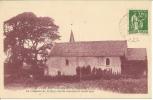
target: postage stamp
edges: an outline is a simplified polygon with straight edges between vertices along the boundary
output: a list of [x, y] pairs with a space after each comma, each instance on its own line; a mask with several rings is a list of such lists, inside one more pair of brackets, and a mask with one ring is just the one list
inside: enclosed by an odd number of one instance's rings
[[129, 34], [142, 33], [148, 33], [148, 10], [129, 10]]

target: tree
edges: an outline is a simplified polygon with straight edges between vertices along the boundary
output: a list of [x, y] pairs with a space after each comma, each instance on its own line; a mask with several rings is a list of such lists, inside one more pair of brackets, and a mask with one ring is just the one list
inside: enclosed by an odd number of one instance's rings
[[[19, 70], [23, 67], [23, 63], [25, 63], [29, 65], [31, 65], [31, 69], [34, 71], [33, 74], [38, 69], [41, 64], [41, 66], [45, 65], [45, 63], [47, 59], [48, 54], [53, 45], [52, 44], [53, 41], [60, 38], [58, 30], [59, 27], [56, 25], [55, 24], [53, 19], [49, 17], [38, 17], [34, 14], [31, 12], [25, 12], [23, 13], [18, 15], [4, 22], [4, 27], [3, 25], [4, 31], [4, 37], [5, 35], [4, 42], [4, 52], [6, 53], [7, 57], [5, 63], [5, 65], [9, 65], [7, 69], [11, 68], [12, 74], [15, 73], [19, 72]], [[14, 68], [14, 72], [13, 70]]]
[[76, 69], [76, 73], [79, 77], [81, 74], [81, 70], [80, 66], [77, 66]]
[[91, 74], [91, 68], [89, 64], [86, 68], [87, 73], [88, 75]]

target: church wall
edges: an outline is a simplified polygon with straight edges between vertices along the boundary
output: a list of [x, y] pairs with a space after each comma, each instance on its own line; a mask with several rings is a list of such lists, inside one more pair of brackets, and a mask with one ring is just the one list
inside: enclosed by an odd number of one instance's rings
[[[60, 71], [61, 73], [61, 75], [76, 75], [76, 67], [81, 67], [90, 65], [91, 69], [96, 68], [101, 68], [102, 70], [106, 69], [104, 70], [112, 70], [112, 73], [115, 74], [120, 74], [121, 72], [121, 62], [120, 57], [50, 57], [47, 62], [46, 65], [47, 63], [48, 69], [47, 68], [48, 72], [47, 74], [53, 76], [57, 75], [57, 72]], [[110, 63], [109, 65], [106, 65], [106, 59], [109, 59]]]

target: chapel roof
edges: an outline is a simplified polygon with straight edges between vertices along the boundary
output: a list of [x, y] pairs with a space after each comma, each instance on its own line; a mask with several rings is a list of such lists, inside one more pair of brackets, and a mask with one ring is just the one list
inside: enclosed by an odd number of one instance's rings
[[69, 43], [71, 42], [59, 43], [55, 43], [53, 47], [49, 56], [51, 57], [52, 56], [56, 57], [54, 56], [63, 57], [88, 57], [86, 56], [90, 57], [107, 56], [124, 56], [126, 52], [127, 48], [127, 41], [123, 40], [116, 40], [118, 41], [114, 40], [116, 41], [89, 41], [77, 42]]
[[126, 56], [127, 60], [146, 60], [147, 57], [146, 48], [127, 48], [127, 52]]

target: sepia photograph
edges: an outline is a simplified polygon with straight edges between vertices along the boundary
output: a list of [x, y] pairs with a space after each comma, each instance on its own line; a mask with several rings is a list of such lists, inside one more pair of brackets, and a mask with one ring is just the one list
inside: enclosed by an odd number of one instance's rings
[[[0, 11], [5, 12], [0, 14], [2, 20], [0, 21], [1, 27], [1, 37], [3, 53], [3, 65], [1, 70], [3, 74], [1, 78], [2, 88], [2, 98], [20, 98], [25, 97], [31, 93], [36, 96], [29, 95], [28, 98], [38, 98], [47, 95], [46, 98], [120, 98], [119, 95], [123, 98], [128, 98], [127, 94], [134, 98], [149, 98], [151, 87], [150, 83], [151, 73], [151, 41], [150, 24], [151, 2], [149, 1], [117, 1], [76, 1], [72, 1], [0, 1]], [[19, 93], [23, 93], [23, 96], [20, 97], [13, 95]], [[65, 96], [64, 94], [68, 92], [73, 95]], [[63, 94], [63, 95], [59, 97], [54, 95], [59, 94]], [[87, 97], [87, 94], [92, 95]], [[54, 96], [48, 96], [51, 94]], [[97, 96], [98, 94], [102, 95]]]

